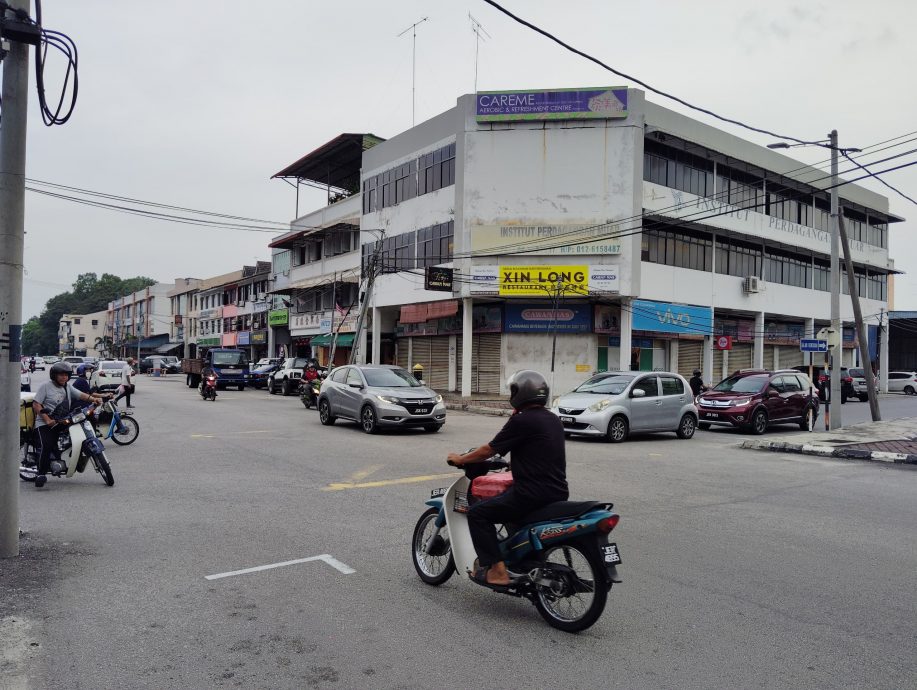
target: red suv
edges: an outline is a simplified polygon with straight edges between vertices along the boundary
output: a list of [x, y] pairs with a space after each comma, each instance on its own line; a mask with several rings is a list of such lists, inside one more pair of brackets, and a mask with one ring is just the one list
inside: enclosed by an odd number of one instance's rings
[[738, 371], [722, 381], [713, 388], [700, 394], [696, 401], [699, 414], [699, 429], [706, 429], [713, 425], [739, 427], [756, 434], [763, 434], [768, 426], [775, 424], [798, 424], [802, 430], [812, 430], [818, 415], [819, 401], [811, 383], [805, 375], [790, 369], [777, 371], [751, 370]]

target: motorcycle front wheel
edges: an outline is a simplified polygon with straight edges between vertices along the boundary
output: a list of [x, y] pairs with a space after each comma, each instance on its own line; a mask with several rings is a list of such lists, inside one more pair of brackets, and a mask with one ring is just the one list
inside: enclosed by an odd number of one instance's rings
[[549, 572], [552, 564], [563, 566], [553, 574], [545, 573], [554, 583], [549, 586], [538, 586], [535, 604], [542, 617], [553, 627], [568, 632], [577, 632], [592, 626], [601, 615], [606, 605], [608, 589], [604, 576], [604, 567], [595, 551], [578, 542], [570, 542], [547, 548], [544, 553], [544, 568]]
[[112, 436], [112, 440], [119, 445], [128, 445], [134, 442], [139, 435], [139, 424], [134, 418], [124, 415], [121, 419], [121, 424], [125, 427], [125, 431], [121, 432], [115, 431]]
[[19, 475], [22, 481], [34, 482], [37, 475], [37, 451], [31, 443], [29, 442], [20, 445], [20, 451], [19, 456], [20, 460]]
[[455, 570], [454, 560], [449, 543], [442, 537], [445, 527], [436, 537], [435, 548], [429, 553], [425, 552], [425, 547], [435, 531], [435, 522], [440, 510], [432, 507], [422, 514], [415, 527], [412, 540], [412, 559], [416, 570], [420, 578], [427, 584], [434, 586], [438, 586], [444, 583], [451, 577]]
[[97, 470], [101, 475], [107, 486], [112, 487], [114, 484], [114, 480], [111, 468], [103, 452], [93, 456], [93, 461]]

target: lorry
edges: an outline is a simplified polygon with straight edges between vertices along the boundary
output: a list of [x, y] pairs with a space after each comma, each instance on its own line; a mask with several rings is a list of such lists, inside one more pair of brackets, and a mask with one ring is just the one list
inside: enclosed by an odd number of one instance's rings
[[240, 391], [244, 389], [249, 379], [249, 364], [246, 352], [240, 349], [230, 348], [213, 348], [206, 351], [202, 357], [195, 359], [187, 358], [182, 360], [181, 367], [182, 373], [186, 374], [186, 383], [188, 387], [197, 387], [201, 380], [201, 373], [204, 367], [211, 366], [217, 373], [217, 384], [219, 389], [224, 389], [228, 386], [236, 386]]

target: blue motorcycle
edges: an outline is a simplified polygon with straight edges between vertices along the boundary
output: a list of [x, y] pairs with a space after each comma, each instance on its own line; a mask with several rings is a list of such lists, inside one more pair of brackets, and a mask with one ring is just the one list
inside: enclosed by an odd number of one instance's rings
[[[527, 515], [520, 525], [503, 525], [499, 532], [504, 560], [514, 579], [510, 586], [490, 586], [493, 591], [529, 599], [551, 626], [567, 632], [578, 632], [594, 624], [603, 612], [612, 584], [621, 582], [616, 571], [622, 559], [617, 546], [607, 538], [620, 520], [611, 503], [590, 501], [563, 501], [550, 504]], [[426, 503], [429, 507], [418, 520], [412, 537], [412, 555], [415, 568], [422, 581], [435, 587], [445, 583], [457, 569], [471, 575], [475, 558], [466, 515], [471, 505], [492, 496], [511, 483], [508, 462], [496, 456], [483, 462], [463, 466], [464, 473], [448, 488], [435, 489]]]

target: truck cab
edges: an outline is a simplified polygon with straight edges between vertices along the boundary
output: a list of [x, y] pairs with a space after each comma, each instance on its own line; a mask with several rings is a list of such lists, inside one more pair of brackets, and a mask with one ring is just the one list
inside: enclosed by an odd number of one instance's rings
[[250, 376], [248, 357], [244, 350], [232, 348], [212, 348], [206, 352], [202, 358], [182, 361], [182, 372], [187, 374], [187, 385], [194, 388], [200, 383], [202, 370], [206, 367], [211, 367], [216, 371], [218, 388], [224, 389], [228, 386], [235, 386], [240, 390], [244, 390]]

